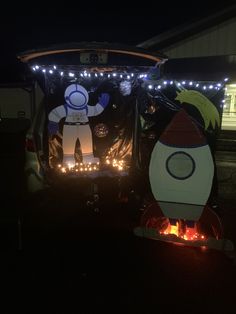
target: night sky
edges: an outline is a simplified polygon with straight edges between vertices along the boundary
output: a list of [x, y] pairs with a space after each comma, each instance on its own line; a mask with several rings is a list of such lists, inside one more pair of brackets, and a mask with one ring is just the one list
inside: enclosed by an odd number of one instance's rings
[[27, 4], [22, 2], [14, 6], [14, 13], [12, 9], [13, 4], [9, 2], [9, 8], [6, 7], [0, 14], [0, 37], [1, 41], [0, 62], [0, 67], [4, 67], [9, 64], [14, 65], [16, 61], [16, 57], [17, 53], [25, 50], [46, 47], [52, 44], [69, 42], [92, 41], [103, 41], [129, 44], [135, 45], [176, 26], [203, 18], [223, 7], [236, 2], [227, 0], [221, 3], [213, 3], [201, 0], [197, 1], [180, 1], [174, 5], [169, 1], [163, 1], [162, 3], [158, 1], [145, 1], [139, 0], [136, 5], [132, 4], [128, 5], [128, 1], [111, 1], [107, 3], [97, 1], [95, 2], [87, 1], [74, 3], [58, 1], [55, 5], [49, 5], [42, 2], [33, 1]]

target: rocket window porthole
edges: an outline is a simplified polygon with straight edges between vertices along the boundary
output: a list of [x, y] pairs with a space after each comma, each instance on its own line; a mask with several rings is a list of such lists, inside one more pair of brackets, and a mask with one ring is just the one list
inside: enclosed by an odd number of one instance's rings
[[174, 153], [170, 155], [166, 161], [166, 167], [167, 171], [170, 175], [176, 179], [180, 180], [184, 180], [190, 177], [191, 177], [195, 170], [195, 163], [193, 158], [188, 154], [184, 152], [180, 151]]

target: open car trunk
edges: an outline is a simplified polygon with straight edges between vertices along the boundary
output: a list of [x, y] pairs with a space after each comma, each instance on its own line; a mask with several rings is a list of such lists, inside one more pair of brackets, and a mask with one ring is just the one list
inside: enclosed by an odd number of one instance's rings
[[110, 171], [121, 174], [129, 174], [131, 170], [140, 170], [147, 174], [153, 149], [163, 131], [175, 115], [183, 108], [202, 131], [213, 154], [216, 137], [220, 128], [220, 119], [222, 111], [223, 84], [215, 82], [201, 82], [165, 80], [162, 76], [162, 68], [167, 58], [161, 54], [147, 51], [145, 49], [114, 44], [100, 43], [73, 43], [39, 50], [34, 50], [22, 53], [19, 57], [22, 61], [27, 63], [45, 94], [43, 111], [38, 120], [35, 131], [36, 143], [39, 147], [38, 151], [43, 152], [44, 168], [48, 174], [52, 173], [81, 176], [87, 175], [98, 176], [102, 173], [110, 176]]
[[148, 53], [144, 50], [135, 47], [129, 48], [118, 45], [113, 45], [93, 43], [83, 43], [52, 47], [48, 49], [23, 53], [20, 58], [23, 62], [27, 62], [45, 94], [43, 106], [44, 114], [40, 116], [37, 128], [42, 129], [39, 137], [36, 130], [36, 142], [43, 154], [44, 168], [49, 176], [57, 174], [76, 177], [87, 176], [94, 177], [101, 176], [127, 176], [133, 168], [140, 168], [141, 159], [139, 150], [140, 124], [140, 111], [145, 111], [149, 104], [145, 98], [143, 90], [149, 81], [160, 77], [161, 65], [167, 60], [164, 56], [154, 53]]
[[[113, 195], [118, 194], [122, 191], [122, 182], [128, 178], [128, 189], [141, 199], [142, 206], [146, 208], [142, 215], [139, 226], [134, 230], [136, 235], [169, 242], [231, 250], [231, 242], [225, 242], [220, 221], [211, 208], [211, 202], [217, 195], [217, 182], [214, 155], [216, 138], [220, 129], [223, 104], [224, 82], [183, 80], [179, 81], [162, 77], [162, 66], [166, 60], [165, 56], [138, 48], [96, 43], [79, 43], [24, 53], [19, 57], [23, 62], [27, 62], [43, 90], [45, 95], [42, 117], [38, 130], [36, 122], [35, 134], [38, 146], [38, 155], [43, 152], [44, 159], [41, 163], [44, 174], [52, 184], [62, 183], [63, 189], [69, 182], [80, 182], [85, 179], [95, 190], [97, 186], [94, 180], [100, 180], [99, 193], [104, 192], [104, 197], [113, 201]], [[112, 178], [112, 184], [107, 183], [107, 178]]]

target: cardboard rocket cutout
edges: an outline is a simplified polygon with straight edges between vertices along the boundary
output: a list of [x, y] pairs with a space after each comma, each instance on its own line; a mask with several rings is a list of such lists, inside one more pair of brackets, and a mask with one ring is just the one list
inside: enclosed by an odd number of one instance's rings
[[149, 176], [152, 192], [155, 198], [158, 202], [165, 216], [174, 219], [185, 219], [193, 221], [197, 221], [200, 217], [207, 201], [211, 190], [214, 173], [214, 165], [210, 149], [203, 135], [185, 111], [182, 110], [177, 113], [156, 144], [152, 152], [149, 170]]
[[149, 168], [149, 177], [151, 188], [155, 201], [150, 202], [141, 217], [140, 226], [137, 226], [134, 230], [135, 235], [146, 238], [187, 245], [198, 247], [209, 248], [227, 251], [232, 251], [234, 247], [233, 243], [229, 240], [223, 238], [223, 229], [219, 218], [215, 212], [213, 212], [208, 204], [208, 200], [211, 190], [214, 172], [214, 165], [210, 148], [204, 136], [197, 127], [185, 110], [181, 109], [174, 117], [155, 145], [152, 152]]
[[76, 141], [79, 140], [83, 159], [83, 163], [94, 163], [98, 161], [98, 158], [95, 158], [93, 152], [93, 145], [91, 129], [90, 129], [88, 117], [92, 117], [101, 114], [109, 102], [110, 96], [106, 93], [102, 93], [98, 99], [98, 103], [94, 106], [89, 105], [89, 96], [87, 90], [82, 85], [76, 84], [71, 84], [66, 89], [64, 94], [65, 104], [55, 108], [49, 113], [48, 117], [49, 121], [48, 128], [49, 135], [55, 134], [59, 128], [59, 123], [62, 118], [65, 118], [63, 129], [62, 145], [63, 149], [63, 163], [73, 165], [74, 167], [75, 161], [74, 157]]

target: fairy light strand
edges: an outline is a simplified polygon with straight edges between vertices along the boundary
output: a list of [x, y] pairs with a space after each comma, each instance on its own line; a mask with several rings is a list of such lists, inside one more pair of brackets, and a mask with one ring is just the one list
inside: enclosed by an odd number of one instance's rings
[[84, 79], [106, 79], [129, 80], [133, 81], [136, 80], [140, 80], [144, 83], [142, 86], [148, 90], [155, 92], [169, 87], [174, 85], [181, 89], [182, 88], [192, 88], [205, 91], [212, 90], [216, 90], [218, 91], [225, 87], [225, 85], [229, 80], [228, 76], [221, 81], [213, 83], [212, 82], [208, 83], [203, 81], [196, 81], [183, 79], [179, 81], [171, 79], [161, 79], [151, 80], [151, 73], [139, 73], [141, 72], [135, 73], [133, 72], [129, 73], [126, 71], [117, 71], [119, 70], [111, 71], [112, 70], [100, 72], [85, 70], [84, 69], [80, 71], [76, 70], [71, 70], [60, 69], [57, 65], [47, 66], [42, 66], [37, 64], [31, 67], [33, 72], [41, 73], [44, 75], [50, 74], [50, 77], [57, 76], [62, 78], [75, 79], [83, 78]]

